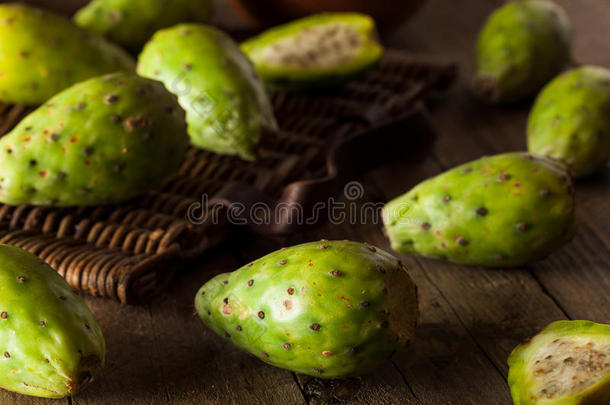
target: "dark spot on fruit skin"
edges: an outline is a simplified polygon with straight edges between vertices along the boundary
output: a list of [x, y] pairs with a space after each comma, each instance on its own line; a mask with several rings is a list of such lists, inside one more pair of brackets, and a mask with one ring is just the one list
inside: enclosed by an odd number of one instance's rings
[[517, 231], [522, 232], [524, 232], [528, 230], [529, 229], [529, 225], [527, 223], [521, 222], [523, 223], [518, 223], [516, 226]]
[[118, 115], [113, 115], [111, 118], [111, 119], [113, 123], [117, 123], [121, 122], [121, 117]]
[[192, 70], [192, 64], [188, 63], [184, 65], [185, 70], [190, 70], [188, 71]]
[[46, 327], [46, 322], [44, 321], [40, 321], [39, 324], [41, 327]]
[[16, 278], [19, 283], [23, 283], [27, 280], [26, 279], [25, 277], [20, 275], [21, 276], [17, 276]]
[[66, 297], [64, 296], [59, 296], [59, 299], [63, 301], [67, 300], [66, 299]]
[[316, 374], [322, 374], [323, 372], [323, 370], [319, 369], [313, 369], [313, 372]]
[[243, 330], [241, 326], [239, 325], [237, 325], [236, 328], [237, 331], [241, 332]]
[[29, 161], [29, 165], [32, 166], [36, 166], [37, 162], [36, 160], [32, 159]]
[[289, 288], [288, 287], [287, 292], [289, 295], [293, 295], [295, 291], [294, 288]]
[[7, 148], [6, 152], [9, 154], [11, 154], [13, 151], [13, 149], [11, 148]]
[[451, 199], [452, 198], [448, 195], [446, 195], [443, 197], [443, 201], [445, 202], [449, 202]]
[[225, 304], [228, 304], [228, 300], [229, 302], [228, 298], [224, 298], [223, 301]]
[[77, 104], [76, 103], [75, 109], [78, 110], [83, 110], [85, 107], [85, 103], [81, 102]]
[[498, 180], [501, 181], [506, 181], [510, 179], [511, 177], [510, 175], [505, 173], [501, 173], [498, 177]]
[[55, 134], [51, 134], [50, 137], [52, 141], [56, 141], [59, 140], [59, 135]]
[[266, 358], [269, 358], [269, 354], [265, 352], [261, 352], [262, 356]]
[[476, 210], [477, 215], [482, 216], [486, 216], [488, 214], [488, 210], [484, 207], [481, 207]]
[[321, 354], [326, 357], [329, 357], [333, 355], [334, 353], [332, 351], [326, 350], [324, 352], [323, 350]]
[[473, 170], [470, 168], [464, 168], [462, 171], [462, 173], [466, 174], [471, 172]]
[[285, 265], [287, 262], [288, 261], [284, 259], [280, 261], [279, 264], [280, 265]]
[[455, 238], [455, 243], [456, 243], [461, 246], [466, 246], [468, 243], [468, 241], [464, 238], [461, 236], [459, 236]]
[[289, 343], [285, 343], [282, 345], [284, 349], [289, 350], [291, 349], [291, 344]]
[[358, 348], [357, 347], [353, 347], [349, 349], [348, 350], [348, 354], [353, 355], [357, 353], [358, 352]]
[[254, 282], [254, 280], [250, 279], [252, 280], [250, 280], [247, 282], [248, 286], [252, 286]]
[[386, 269], [383, 267], [379, 265], [378, 264], [377, 269], [380, 273], [384, 274], [386, 273]]
[[8, 317], [8, 316], [7, 312], [4, 312], [0, 313], [0, 318], [3, 319], [7, 319]]
[[321, 327], [320, 324], [316, 323], [314, 323], [310, 325], [310, 329], [312, 329], [314, 331], [319, 331]]
[[376, 252], [376, 248], [370, 244], [369, 243], [365, 243], [366, 247], [372, 252]]
[[544, 190], [540, 190], [539, 193], [540, 197], [548, 197], [550, 194], [549, 190], [543, 189]]
[[83, 153], [85, 156], [89, 156], [93, 153], [93, 149], [91, 147], [87, 147], [83, 149]]
[[124, 126], [126, 131], [130, 132], [144, 128], [151, 125], [151, 121], [141, 116], [137, 116], [135, 117], [131, 117], [125, 120]]
[[231, 338], [231, 335], [229, 333], [225, 332], [225, 337], [227, 338]]
[[341, 276], [341, 274], [342, 274], [340, 270], [334, 269], [329, 272], [332, 276], [337, 277]]
[[114, 172], [118, 174], [119, 173], [123, 170], [123, 164], [116, 164], [113, 169]]
[[104, 102], [107, 104], [113, 104], [117, 102], [119, 98], [117, 95], [113, 94], [109, 94], [104, 98]]
[[58, 172], [57, 174], [57, 178], [60, 180], [64, 179], [66, 176], [67, 175], [63, 172]]
[[322, 244], [323, 245], [319, 245], [319, 249], [323, 249], [323, 250], [328, 248], [328, 245]]
[[5, 352], [4, 355], [5, 358], [10, 358], [11, 356], [9, 352]]
[[362, 301], [361, 303], [360, 301], [360, 306], [365, 307], [369, 307], [370, 305], [371, 304], [367, 301]]
[[431, 226], [428, 222], [424, 222], [423, 224], [422, 222], [421, 228], [424, 230], [428, 230], [432, 227]]
[[258, 313], [258, 317], [261, 319], [264, 319], [265, 317], [265, 315], [263, 311], [259, 311]]

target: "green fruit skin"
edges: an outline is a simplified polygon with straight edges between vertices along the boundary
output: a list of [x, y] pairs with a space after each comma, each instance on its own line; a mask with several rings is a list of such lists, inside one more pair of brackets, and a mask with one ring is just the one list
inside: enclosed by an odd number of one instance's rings
[[90, 34], [74, 25], [67, 19], [47, 11], [19, 4], [0, 4], [0, 101], [38, 106], [60, 91], [78, 82], [96, 76], [117, 71], [133, 71], [135, 66], [133, 59], [121, 49], [96, 35]]
[[476, 73], [474, 81], [474, 90], [482, 100], [491, 103], [510, 103], [533, 97], [542, 87], [565, 67], [570, 62], [571, 34], [570, 24], [564, 11], [557, 5], [547, 0], [524, 0], [510, 2], [497, 10], [490, 16], [479, 35], [476, 47]]
[[400, 262], [389, 254], [369, 245], [348, 241], [322, 241], [303, 244], [271, 253], [234, 272], [218, 275], [200, 288], [195, 301], [196, 309], [203, 322], [218, 334], [267, 363], [279, 367], [322, 378], [337, 378], [360, 375], [372, 370], [387, 359], [412, 337], [417, 321], [417, 291], [415, 285]]
[[419, 184], [405, 194], [389, 202], [384, 208], [382, 214], [386, 232], [395, 251], [448, 260], [456, 263], [497, 267], [519, 266], [543, 258], [570, 239], [574, 232], [574, 192], [568, 172], [558, 163], [548, 158], [513, 152], [480, 159], [459, 166]]
[[103, 367], [105, 359], [105, 343], [101, 330], [94, 317], [81, 298], [56, 271], [35, 256], [21, 249], [7, 245], [0, 245], [0, 341], [0, 387], [21, 394], [51, 398], [60, 398], [75, 394]]
[[534, 154], [546, 155], [565, 162], [569, 165], [575, 177], [580, 178], [590, 175], [602, 168], [610, 158], [610, 70], [601, 67], [584, 66], [564, 73], [549, 83], [539, 95], [529, 116], [528, 125], [528, 150]]
[[543, 344], [559, 338], [573, 336], [577, 337], [586, 336], [595, 339], [603, 339], [610, 343], [610, 325], [583, 320], [575, 320], [573, 321], [557, 321], [550, 324], [536, 336], [515, 348], [508, 358], [509, 371], [508, 376], [508, 382], [513, 400], [515, 405], [607, 405], [610, 401], [610, 374], [585, 390], [571, 396], [550, 399], [544, 398], [535, 398], [532, 391], [533, 383], [531, 376], [531, 368], [530, 359]]
[[[269, 87], [282, 90], [302, 90], [306, 89], [335, 87], [374, 66], [384, 54], [383, 46], [377, 41], [377, 34], [374, 20], [366, 15], [355, 13], [325, 13], [311, 16], [283, 25], [269, 29], [261, 34], [246, 41], [241, 45], [242, 49], [252, 60], [258, 72]], [[285, 66], [272, 65], [266, 62], [264, 57], [266, 50], [278, 41], [297, 34], [303, 30], [313, 27], [336, 23], [346, 24], [361, 32], [366, 39], [366, 43], [353, 60], [338, 67], [312, 68], [300, 68]]]
[[227, 35], [213, 27], [195, 24], [182, 24], [157, 32], [145, 46], [139, 57], [137, 70], [140, 75], [163, 82], [169, 91], [177, 95], [180, 103], [186, 112], [189, 134], [194, 145], [222, 154], [237, 155], [248, 160], [255, 159], [255, 150], [261, 133], [266, 129], [275, 130], [277, 126], [271, 105], [263, 85], [249, 60], [241, 51], [236, 43]]
[[7, 204], [47, 204], [63, 206], [97, 205], [125, 201], [157, 187], [177, 170], [188, 146], [184, 113], [178, 104], [175, 96], [169, 93], [162, 84], [130, 73], [115, 73], [79, 83], [63, 91], [23, 119], [12, 131], [0, 140], [0, 201]]
[[210, 20], [213, 9], [213, 0], [93, 0], [75, 14], [74, 19], [75, 24], [87, 30], [104, 36], [130, 49], [138, 49], [158, 30], [183, 22], [199, 22], [204, 23]]

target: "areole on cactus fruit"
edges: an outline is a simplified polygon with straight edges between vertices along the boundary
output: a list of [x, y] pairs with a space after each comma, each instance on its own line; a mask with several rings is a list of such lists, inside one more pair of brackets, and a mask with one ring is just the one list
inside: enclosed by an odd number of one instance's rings
[[135, 67], [133, 59], [120, 48], [95, 34], [91, 34], [75, 26], [68, 20], [51, 12], [17, 3], [0, 4], [0, 102], [39, 105], [60, 91], [80, 81], [104, 74], [119, 71], [133, 71]]
[[336, 378], [360, 375], [370, 371], [386, 360], [412, 337], [418, 320], [417, 289], [403, 265], [391, 255], [370, 245], [348, 241], [323, 241], [294, 246], [277, 251], [261, 258], [233, 272], [218, 275], [200, 288], [195, 300], [196, 309], [203, 322], [219, 335], [267, 363], [279, 367], [322, 378]]
[[517, 266], [541, 259], [570, 240], [574, 232], [574, 191], [569, 174], [562, 165], [551, 159], [520, 152], [514, 152], [479, 159], [459, 166], [419, 184], [403, 195], [387, 203], [382, 212], [385, 229], [394, 250], [401, 252], [448, 260], [457, 263], [497, 267]]
[[0, 387], [21, 394], [51, 398], [61, 398], [75, 394], [92, 381], [105, 363], [105, 342], [101, 331], [93, 315], [79, 296], [56, 271], [32, 254], [12, 246], [0, 245]]
[[332, 87], [373, 66], [383, 56], [383, 48], [378, 41], [374, 20], [368, 16], [356, 13], [326, 13], [311, 16], [273, 28], [243, 43], [242, 48], [255, 64], [257, 70], [265, 82], [271, 87], [287, 89], [309, 89], [313, 87]]
[[508, 359], [509, 371], [508, 380], [515, 405], [606, 405], [610, 403], [610, 325], [581, 320], [553, 322], [533, 338], [515, 348]]

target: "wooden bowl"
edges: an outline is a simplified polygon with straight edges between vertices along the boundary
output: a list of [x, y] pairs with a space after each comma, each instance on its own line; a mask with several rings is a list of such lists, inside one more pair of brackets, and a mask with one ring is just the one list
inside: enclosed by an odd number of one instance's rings
[[265, 27], [279, 24], [312, 14], [324, 12], [333, 12], [354, 11], [372, 15], [381, 31], [387, 31], [400, 25], [419, 10], [426, 0], [402, 0], [398, 1], [380, 0], [228, 0], [232, 7], [239, 13], [253, 23], [260, 27]]

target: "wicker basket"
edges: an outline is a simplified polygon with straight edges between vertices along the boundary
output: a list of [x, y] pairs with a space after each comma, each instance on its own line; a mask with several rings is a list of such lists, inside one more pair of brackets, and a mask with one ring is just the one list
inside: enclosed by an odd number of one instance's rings
[[[76, 289], [84, 293], [111, 298], [126, 303], [138, 303], [163, 289], [171, 280], [176, 270], [186, 261], [194, 259], [227, 237], [229, 226], [227, 216], [218, 214], [231, 209], [237, 203], [247, 207], [264, 200], [272, 211], [281, 203], [290, 206], [296, 204], [307, 206], [331, 194], [341, 182], [356, 172], [375, 164], [379, 154], [374, 150], [388, 150], [399, 151], [408, 159], [432, 138], [433, 132], [419, 102], [430, 90], [443, 90], [453, 79], [455, 72], [453, 65], [424, 62], [397, 52], [389, 52], [376, 69], [337, 92], [330, 94], [302, 95], [275, 93], [272, 97], [280, 127], [278, 132], [264, 135], [259, 148], [259, 159], [255, 162], [246, 162], [236, 158], [191, 148], [177, 175], [171, 179], [158, 191], [121, 205], [78, 208], [64, 208], [26, 205], [14, 206], [0, 205], [0, 242], [21, 247], [44, 259]], [[288, 235], [297, 229], [289, 209], [274, 222], [250, 227], [251, 231], [272, 236]], [[20, 106], [0, 105], [0, 134], [8, 132], [29, 110]]]

